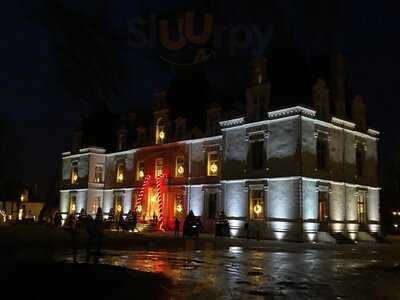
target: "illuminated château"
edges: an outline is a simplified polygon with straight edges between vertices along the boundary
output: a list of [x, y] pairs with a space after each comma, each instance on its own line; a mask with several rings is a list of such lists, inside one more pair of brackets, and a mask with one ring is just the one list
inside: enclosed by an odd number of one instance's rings
[[[129, 210], [136, 210], [139, 215], [139, 222], [145, 223], [157, 216], [161, 229], [172, 229], [175, 217], [183, 220], [191, 209], [202, 221], [205, 231], [213, 232], [218, 213], [223, 209], [229, 221], [232, 236], [244, 236], [244, 224], [248, 221], [251, 234], [257, 231], [265, 238], [303, 241], [332, 240], [341, 234], [352, 239], [371, 240], [380, 232], [379, 193], [377, 174], [377, 147], [379, 132], [368, 128], [366, 124], [366, 110], [363, 98], [357, 95], [351, 104], [351, 121], [346, 118], [347, 107], [343, 79], [338, 72], [334, 97], [323, 79], [318, 79], [312, 89], [313, 108], [298, 106], [275, 110], [270, 109], [270, 92], [273, 88], [266, 76], [266, 60], [258, 57], [251, 63], [249, 82], [246, 94], [245, 113], [225, 120], [222, 107], [217, 102], [207, 108], [204, 135], [197, 126], [188, 130], [187, 119], [180, 117], [171, 119], [175, 107], [169, 107], [164, 93], [158, 94], [151, 125], [135, 127], [134, 147], [128, 147], [130, 136], [125, 125], [120, 128], [117, 135], [118, 151], [110, 153], [101, 148], [91, 147], [63, 153], [63, 170], [60, 208], [65, 218], [70, 213], [79, 213], [82, 208], [94, 215], [101, 206], [106, 217], [112, 207], [118, 213], [127, 214]], [[340, 55], [336, 61], [340, 67], [341, 61]]]

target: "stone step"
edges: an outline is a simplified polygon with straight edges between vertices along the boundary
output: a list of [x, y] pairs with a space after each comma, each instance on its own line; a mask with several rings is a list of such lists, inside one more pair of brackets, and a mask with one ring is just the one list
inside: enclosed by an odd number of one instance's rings
[[335, 239], [337, 244], [355, 244], [356, 242], [348, 237], [341, 233], [332, 233], [331, 236]]
[[150, 223], [140, 223], [138, 224], [137, 225], [137, 229], [142, 232], [150, 232], [159, 231], [159, 230], [157, 226]]

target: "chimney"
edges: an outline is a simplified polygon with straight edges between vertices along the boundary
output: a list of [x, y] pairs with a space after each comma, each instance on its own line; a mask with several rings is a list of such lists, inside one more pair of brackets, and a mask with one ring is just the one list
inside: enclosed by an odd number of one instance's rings
[[330, 115], [330, 90], [329, 90], [325, 80], [321, 78], [318, 78], [317, 81], [313, 87], [313, 98], [314, 106], [317, 112], [317, 114], [320, 119], [325, 121], [329, 121]]
[[364, 99], [361, 95], [357, 95], [353, 101], [352, 106], [352, 118], [353, 120], [356, 124], [356, 128], [361, 131], [366, 131], [367, 129], [367, 115], [366, 106], [364, 100]]
[[345, 64], [345, 60], [344, 56], [340, 53], [335, 56], [334, 71], [334, 77], [335, 97], [335, 101], [334, 106], [336, 115], [341, 118], [346, 118], [346, 83]]

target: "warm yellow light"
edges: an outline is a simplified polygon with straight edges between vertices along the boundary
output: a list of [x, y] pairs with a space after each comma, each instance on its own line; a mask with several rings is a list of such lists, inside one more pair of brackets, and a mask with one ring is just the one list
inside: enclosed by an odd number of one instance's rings
[[117, 212], [120, 213], [121, 213], [122, 209], [122, 207], [123, 206], [119, 205], [117, 207]]
[[143, 170], [140, 170], [139, 173], [139, 178], [142, 179], [143, 179], [145, 175]]
[[216, 163], [212, 163], [210, 166], [210, 170], [212, 174], [217, 174], [218, 170], [218, 167]]
[[78, 180], [78, 176], [75, 172], [72, 177], [72, 181], [73, 185], [75, 182], [76, 184]]
[[25, 196], [23, 195], [22, 194], [20, 198], [21, 202], [24, 202], [25, 200]]
[[256, 204], [253, 209], [255, 214], [258, 216], [259, 215], [262, 213], [263, 208], [260, 204]]
[[183, 166], [179, 166], [177, 171], [179, 175], [183, 175], [185, 171], [184, 167]]
[[119, 183], [123, 182], [124, 178], [124, 174], [121, 172], [119, 172], [118, 177], [118, 182], [121, 182]]
[[139, 215], [142, 211], [142, 205], [138, 205], [136, 209], [137, 213], [139, 213]]
[[159, 136], [160, 140], [164, 140], [165, 138], [165, 132], [164, 131], [160, 131], [159, 134]]
[[20, 210], [19, 208], [18, 219], [18, 220], [22, 220], [23, 211], [22, 207]]
[[177, 204], [176, 209], [176, 210], [180, 215], [183, 211], [183, 205], [181, 204]]
[[77, 205], [73, 204], [71, 206], [71, 212], [75, 212], [76, 210], [76, 206]]

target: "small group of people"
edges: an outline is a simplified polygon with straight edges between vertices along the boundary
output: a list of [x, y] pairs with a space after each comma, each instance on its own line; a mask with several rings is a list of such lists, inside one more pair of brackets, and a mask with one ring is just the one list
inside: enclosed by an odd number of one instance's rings
[[[112, 207], [108, 213], [108, 217], [104, 220], [102, 208], [98, 207], [95, 218], [94, 220], [91, 214], [87, 214], [86, 209], [82, 209], [77, 217], [74, 212], [68, 215], [64, 225], [66, 227], [81, 229], [84, 229], [90, 224], [94, 221], [103, 225], [107, 230], [115, 229], [119, 231], [132, 231], [136, 228], [137, 224], [137, 215], [136, 211], [129, 210], [129, 211], [125, 218], [124, 217], [123, 213], [116, 214], [114, 209]], [[60, 213], [56, 212], [53, 219], [54, 226], [61, 227], [62, 225], [62, 217]]]
[[[203, 226], [200, 217], [196, 217], [191, 209], [185, 220], [183, 226], [183, 237], [198, 237], [200, 232], [203, 228]], [[215, 225], [215, 236], [228, 237], [230, 236], [230, 228], [228, 219], [222, 209], [216, 220]], [[178, 218], [176, 218], [174, 224], [174, 230], [175, 236], [179, 236], [180, 228], [180, 222]]]
[[123, 231], [132, 231], [136, 228], [137, 224], [137, 212], [133, 210], [129, 210], [128, 215], [127, 213], [126, 218], [124, 218], [123, 213], [115, 214], [115, 211], [112, 207], [109, 212], [107, 220], [105, 222], [107, 230], [108, 229], [115, 229], [118, 231], [122, 230]]

